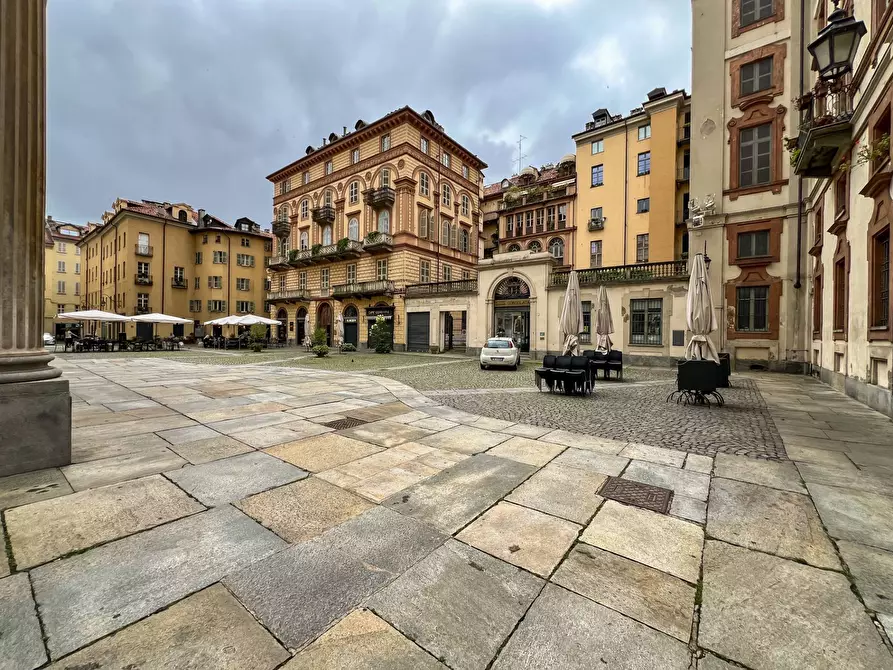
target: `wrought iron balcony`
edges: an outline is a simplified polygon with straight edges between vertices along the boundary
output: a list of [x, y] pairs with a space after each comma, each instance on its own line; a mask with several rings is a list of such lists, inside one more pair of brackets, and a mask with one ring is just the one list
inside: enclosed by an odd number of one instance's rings
[[850, 103], [848, 87], [842, 82], [827, 84], [820, 82], [813, 91], [806, 94], [797, 101], [804, 114], [798, 137], [787, 147], [792, 151], [791, 163], [796, 174], [807, 177], [832, 177], [843, 152], [851, 144], [853, 130], [852, 119], [853, 113]]
[[370, 189], [364, 192], [364, 200], [366, 204], [374, 208], [382, 208], [394, 205], [396, 193], [394, 189], [389, 187], [379, 187], [381, 188]]
[[278, 220], [272, 222], [271, 226], [273, 232], [276, 237], [283, 239], [289, 236], [291, 227], [289, 222], [286, 220]]
[[135, 255], [140, 256], [152, 257], [154, 252], [153, 246], [137, 244], [135, 246]]
[[690, 142], [691, 136], [691, 128], [690, 124], [685, 124], [679, 129], [677, 138], [677, 142], [680, 144]]
[[685, 182], [690, 180], [690, 167], [680, 167], [677, 170], [676, 182]]
[[311, 209], [311, 216], [313, 221], [319, 224], [333, 224], [335, 220], [335, 208], [329, 205], [323, 205], [325, 206]]
[[592, 232], [604, 230], [605, 220], [604, 218], [593, 218], [588, 221], [588, 231]]
[[393, 295], [395, 288], [394, 282], [390, 280], [374, 281], [336, 285], [332, 287], [331, 292], [332, 297], [339, 299], [352, 297], [357, 298], [380, 296], [388, 296]]
[[292, 290], [276, 291], [271, 291], [266, 293], [266, 300], [270, 302], [300, 302], [309, 301], [310, 295], [306, 289], [290, 289]]
[[478, 287], [478, 279], [463, 280], [444, 282], [414, 284], [406, 286], [405, 295], [407, 298], [414, 297], [423, 297], [435, 295], [440, 295], [470, 293], [477, 293]]
[[151, 309], [149, 305], [145, 305], [143, 306], [137, 306], [135, 309], [135, 313], [138, 314], [147, 314], [151, 313]]
[[[671, 261], [586, 269], [577, 271], [578, 280], [581, 286], [595, 286], [607, 283], [631, 283], [673, 279], [687, 279], [689, 275], [688, 265], [686, 260]], [[566, 287], [569, 271], [551, 273], [549, 287]]]
[[135, 274], [134, 283], [140, 285], [153, 285], [153, 279], [152, 275], [146, 274], [140, 274]]
[[288, 257], [288, 265], [296, 267], [305, 266], [311, 264], [311, 249], [305, 249], [303, 250], [290, 250]]
[[180, 278], [176, 277], [171, 277], [171, 286], [174, 288], [181, 288], [183, 289], [188, 288], [188, 283], [185, 277]]
[[392, 236], [386, 233], [382, 233], [374, 230], [372, 233], [369, 233], [363, 243], [363, 249], [371, 253], [385, 253], [393, 250], [393, 240]]
[[283, 255], [281, 256], [274, 256], [269, 258], [266, 263], [267, 267], [271, 269], [278, 270], [287, 269], [288, 267], [289, 260], [287, 255]]

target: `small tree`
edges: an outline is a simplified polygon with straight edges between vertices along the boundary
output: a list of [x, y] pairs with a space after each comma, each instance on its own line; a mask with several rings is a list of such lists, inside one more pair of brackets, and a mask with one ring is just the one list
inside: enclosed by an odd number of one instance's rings
[[382, 316], [378, 316], [375, 323], [372, 327], [371, 332], [371, 345], [377, 353], [389, 353], [391, 350], [392, 337], [390, 328], [388, 323]]
[[312, 346], [311, 351], [318, 357], [323, 357], [327, 356], [329, 349], [326, 343], [327, 341], [326, 329], [319, 327], [317, 327], [314, 332], [311, 341], [313, 346]]
[[259, 352], [263, 349], [262, 342], [266, 337], [267, 326], [263, 324], [254, 324], [249, 328], [249, 333], [252, 349], [255, 352]]

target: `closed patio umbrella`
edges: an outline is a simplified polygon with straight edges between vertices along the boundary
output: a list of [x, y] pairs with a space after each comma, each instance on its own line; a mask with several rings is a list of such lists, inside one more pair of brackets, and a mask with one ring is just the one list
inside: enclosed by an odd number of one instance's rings
[[599, 289], [595, 328], [596, 338], [596, 348], [600, 350], [610, 351], [612, 346], [610, 335], [615, 332], [606, 288], [603, 284]]
[[310, 320], [309, 313], [306, 313], [304, 319], [304, 342], [301, 344], [308, 345], [311, 343], [310, 324]]
[[563, 342], [563, 350], [565, 355], [579, 355], [579, 334], [583, 326], [582, 305], [580, 298], [579, 282], [576, 271], [571, 271], [568, 277], [568, 281], [559, 323], [560, 338]]
[[344, 324], [343, 317], [340, 313], [337, 317], [335, 325], [334, 344], [336, 346], [341, 346], [343, 342], [344, 336]]
[[687, 328], [691, 333], [691, 337], [686, 347], [685, 356], [686, 360], [709, 360], [719, 363], [716, 347], [710, 338], [710, 334], [718, 329], [706, 267], [703, 254], [699, 253], [694, 256], [692, 264], [686, 307]]

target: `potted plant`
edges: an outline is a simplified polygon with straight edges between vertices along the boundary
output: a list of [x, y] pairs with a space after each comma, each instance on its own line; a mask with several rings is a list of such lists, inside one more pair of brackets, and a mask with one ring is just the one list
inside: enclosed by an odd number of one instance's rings
[[321, 358], [327, 356], [330, 348], [326, 345], [327, 337], [325, 329], [317, 327], [314, 332], [311, 340], [312, 344], [311, 350], [316, 356]]
[[311, 248], [311, 255], [314, 256], [320, 255], [319, 254], [323, 246], [322, 244], [314, 244]]
[[373, 231], [368, 233], [365, 239], [366, 243], [370, 244], [374, 244], [379, 241], [381, 237], [381, 233], [378, 231]]
[[370, 345], [377, 353], [390, 353], [392, 340], [390, 328], [386, 320], [382, 316], [378, 316], [371, 330]]
[[337, 241], [336, 247], [338, 252], [343, 252], [348, 249], [350, 239], [346, 237]]

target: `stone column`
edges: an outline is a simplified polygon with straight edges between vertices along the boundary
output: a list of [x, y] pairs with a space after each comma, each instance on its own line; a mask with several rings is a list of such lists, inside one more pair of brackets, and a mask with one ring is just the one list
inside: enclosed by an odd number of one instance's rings
[[45, 2], [30, 0], [0, 0], [0, 180], [0, 476], [70, 463], [71, 433], [71, 402], [67, 380], [58, 379], [62, 370], [48, 366], [53, 357], [43, 347], [45, 186], [45, 60]]

